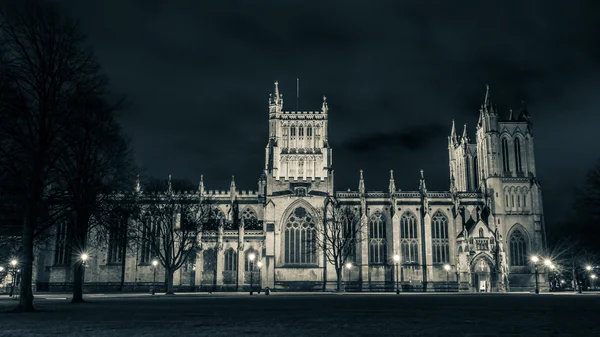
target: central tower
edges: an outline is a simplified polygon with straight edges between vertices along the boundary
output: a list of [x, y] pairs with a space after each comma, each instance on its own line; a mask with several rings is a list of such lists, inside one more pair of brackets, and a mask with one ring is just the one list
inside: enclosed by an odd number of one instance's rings
[[275, 91], [269, 98], [269, 141], [266, 149], [265, 172], [267, 183], [267, 195], [285, 194], [285, 190], [298, 194], [321, 195], [333, 193], [333, 172], [331, 168], [332, 160], [331, 161], [332, 151], [328, 143], [328, 104], [324, 95], [321, 109], [317, 111], [283, 111], [283, 94], [279, 92], [278, 82], [275, 82]]

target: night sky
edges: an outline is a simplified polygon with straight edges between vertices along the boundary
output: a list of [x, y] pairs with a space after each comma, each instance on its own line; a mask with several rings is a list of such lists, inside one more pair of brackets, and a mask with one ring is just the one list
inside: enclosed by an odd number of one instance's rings
[[518, 109], [522, 100], [526, 100], [534, 124], [537, 171], [543, 187], [546, 221], [550, 228], [569, 215], [572, 191], [600, 155], [600, 143], [596, 126], [600, 120], [600, 35], [600, 1], [371, 1], [244, 0], [238, 1], [74, 0], [62, 2], [73, 17], [78, 18], [115, 90], [126, 95], [133, 104], [121, 119], [142, 167], [152, 176], [186, 178], [196, 182], [203, 173], [207, 189], [228, 189], [232, 173], [239, 189], [254, 190], [263, 166], [267, 138], [268, 96], [273, 90], [273, 82], [278, 79], [284, 98], [284, 110], [295, 110], [296, 78], [300, 78], [300, 110], [320, 110], [322, 94], [328, 97], [330, 111], [329, 128], [337, 190], [358, 189], [358, 169], [364, 169], [367, 190], [387, 190], [389, 169], [393, 168], [398, 189], [417, 190], [420, 168], [424, 169], [429, 190], [449, 190], [447, 138], [454, 118], [460, 133], [465, 122], [472, 140], [486, 83], [501, 113], [507, 116], [509, 108]]

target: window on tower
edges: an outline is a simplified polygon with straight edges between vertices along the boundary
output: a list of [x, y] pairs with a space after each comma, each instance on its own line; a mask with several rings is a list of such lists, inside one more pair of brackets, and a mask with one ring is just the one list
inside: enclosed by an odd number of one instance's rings
[[296, 137], [296, 129], [293, 125], [290, 129], [290, 136], [294, 137], [295, 135]]
[[299, 127], [299, 128], [298, 132], [299, 131], [298, 135], [300, 136], [304, 136], [304, 129], [303, 127]]
[[312, 127], [307, 127], [307, 136], [312, 136]]
[[503, 171], [506, 173], [510, 173], [509, 153], [508, 139], [504, 138], [502, 140], [502, 149], [503, 167]]

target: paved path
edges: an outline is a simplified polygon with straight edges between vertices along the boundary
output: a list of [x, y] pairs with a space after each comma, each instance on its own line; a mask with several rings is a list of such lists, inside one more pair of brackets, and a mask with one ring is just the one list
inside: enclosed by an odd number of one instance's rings
[[[456, 336], [597, 336], [600, 301], [598, 294], [539, 294], [380, 294], [277, 293], [267, 296], [263, 294], [251, 296], [241, 293], [191, 293], [172, 296], [140, 294], [99, 294], [87, 296], [88, 304], [68, 304], [69, 297], [59, 294], [37, 294], [35, 302], [38, 312], [23, 314], [0, 313], [0, 336], [177, 336], [227, 336], [256, 334], [270, 336]], [[15, 302], [4, 298], [0, 303], [0, 310], [9, 309]]]

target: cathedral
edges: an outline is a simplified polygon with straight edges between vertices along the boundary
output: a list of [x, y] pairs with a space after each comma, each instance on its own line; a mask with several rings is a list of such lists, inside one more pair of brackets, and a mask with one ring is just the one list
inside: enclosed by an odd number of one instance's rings
[[[268, 288], [277, 291], [320, 291], [336, 289], [335, 269], [322, 252], [311, 248], [314, 228], [320, 224], [319, 211], [330, 198], [355, 211], [361, 223], [360, 240], [356, 241], [343, 273], [344, 290], [350, 291], [422, 291], [450, 291], [485, 292], [530, 291], [535, 287], [535, 275], [528, 256], [545, 250], [545, 234], [541, 190], [536, 173], [532, 124], [527, 109], [501, 116], [491, 100], [488, 86], [481, 108], [474, 141], [470, 139], [465, 126], [460, 136], [453, 122], [448, 140], [449, 170], [449, 191], [428, 191], [423, 170], [418, 191], [403, 191], [396, 188], [392, 170], [387, 191], [367, 191], [362, 171], [357, 172], [357, 190], [335, 191], [332, 161], [332, 149], [328, 141], [328, 104], [325, 96], [318, 111], [284, 111], [283, 97], [275, 81], [274, 93], [270, 94], [268, 117], [269, 129], [263, 173], [258, 180], [258, 191], [238, 190], [232, 178], [229, 190], [206, 190], [202, 179], [197, 191], [177, 192], [190, 198], [210, 198], [221, 224], [217, 230], [204, 230], [199, 237], [199, 247], [175, 273], [173, 282], [177, 291], [243, 291]], [[88, 245], [88, 258], [85, 262], [84, 291], [108, 291], [120, 289], [146, 291], [150, 285], [164, 285], [164, 269], [157, 265], [147, 247], [124, 247], [107, 235], [107, 239]], [[67, 291], [72, 283], [74, 259], [66, 248], [64, 225], [58, 225], [53, 236], [37, 254], [34, 267], [35, 282], [38, 291]], [[144, 187], [138, 184], [136, 190], [142, 194]]]

